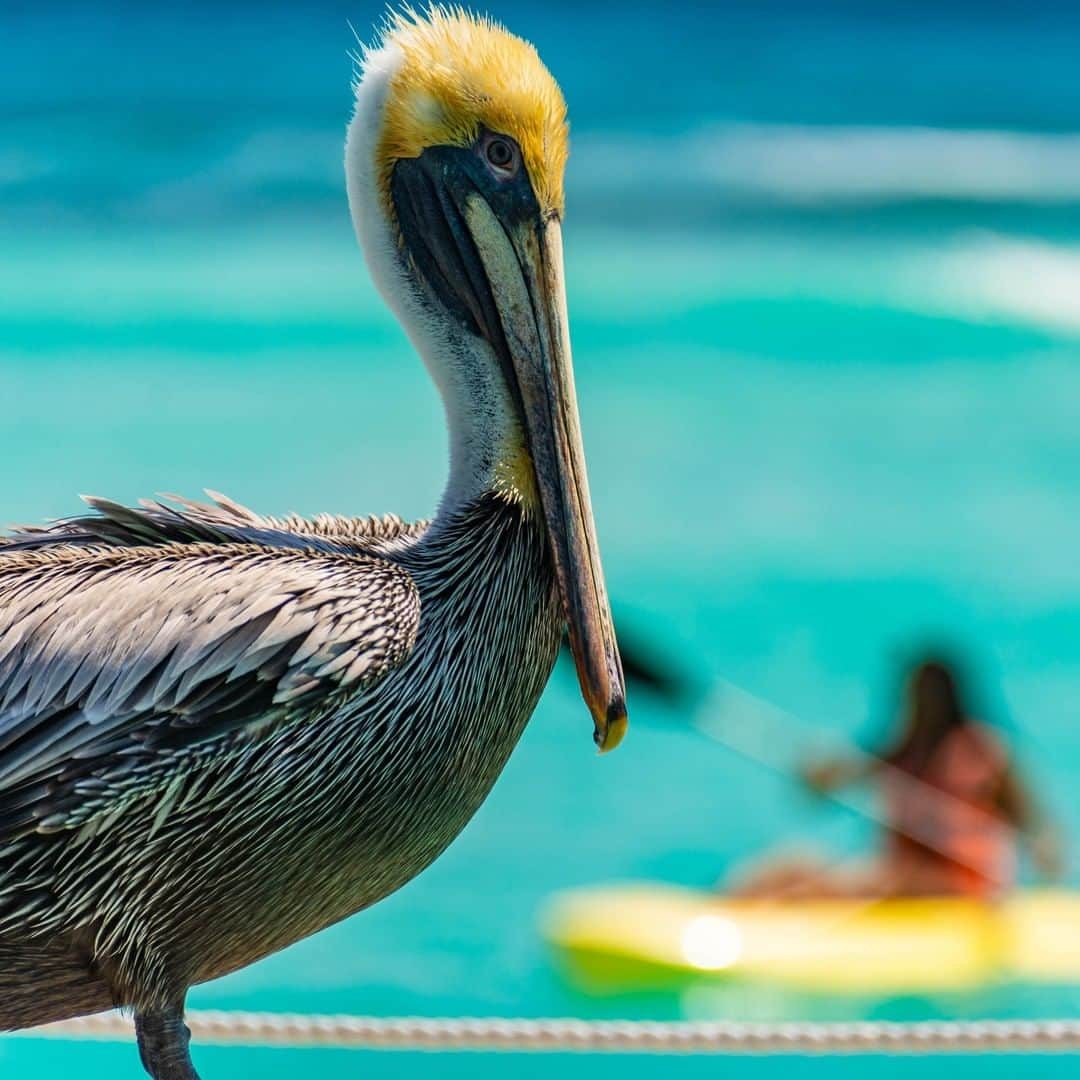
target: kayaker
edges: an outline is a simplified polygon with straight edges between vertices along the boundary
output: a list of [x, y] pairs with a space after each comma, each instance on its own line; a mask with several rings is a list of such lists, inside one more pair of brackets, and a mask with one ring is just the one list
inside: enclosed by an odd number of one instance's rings
[[946, 661], [933, 657], [917, 665], [908, 679], [906, 717], [895, 741], [877, 756], [819, 762], [804, 770], [803, 780], [814, 790], [825, 794], [861, 780], [875, 783], [881, 799], [884, 829], [880, 854], [867, 864], [832, 868], [805, 858], [775, 860], [752, 873], [734, 892], [754, 896], [813, 896], [964, 895], [993, 898], [1015, 885], [1018, 842], [1028, 842], [1036, 868], [1046, 877], [1058, 877], [1062, 867], [1056, 832], [1037, 809], [1002, 740], [988, 726], [972, 718], [963, 705], [954, 670]]

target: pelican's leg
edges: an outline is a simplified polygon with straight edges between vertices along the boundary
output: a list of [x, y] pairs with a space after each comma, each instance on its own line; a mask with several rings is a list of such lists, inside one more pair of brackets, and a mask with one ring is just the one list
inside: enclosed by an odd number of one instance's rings
[[136, 1012], [135, 1025], [141, 1060], [146, 1070], [154, 1080], [199, 1080], [189, 1054], [190, 1031], [184, 1023], [182, 1006], [174, 1009], [150, 1012]]

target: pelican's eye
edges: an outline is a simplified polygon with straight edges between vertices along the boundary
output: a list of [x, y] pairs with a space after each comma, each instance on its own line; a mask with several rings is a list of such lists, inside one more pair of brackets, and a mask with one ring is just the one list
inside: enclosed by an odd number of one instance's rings
[[507, 137], [486, 132], [481, 143], [482, 155], [494, 174], [501, 179], [507, 179], [515, 176], [520, 164], [520, 153], [515, 143]]

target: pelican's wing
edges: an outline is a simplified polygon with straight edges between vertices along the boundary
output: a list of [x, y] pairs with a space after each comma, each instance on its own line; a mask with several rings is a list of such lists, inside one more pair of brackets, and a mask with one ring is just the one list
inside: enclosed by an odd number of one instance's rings
[[207, 492], [212, 503], [202, 503], [171, 495], [160, 501], [144, 500], [139, 507], [128, 507], [102, 498], [85, 499], [97, 513], [64, 519], [47, 526], [19, 526], [9, 538], [0, 538], [0, 547], [30, 549], [65, 543], [83, 546], [104, 543], [114, 546], [203, 542], [212, 543], [247, 542], [270, 546], [332, 551], [383, 551], [421, 536], [428, 522], [407, 523], [394, 515], [357, 517], [321, 514], [309, 519], [293, 513], [280, 518], [257, 513], [219, 493]]
[[342, 697], [362, 692], [403, 661], [414, 645], [421, 601], [409, 573], [385, 560], [361, 554], [335, 554], [234, 544], [167, 545], [127, 548], [57, 546], [28, 551], [0, 548], [0, 837], [37, 827], [61, 827], [82, 794], [103, 786], [99, 778], [148, 773], [167, 758], [243, 731], [252, 737], [298, 715], [315, 715]]

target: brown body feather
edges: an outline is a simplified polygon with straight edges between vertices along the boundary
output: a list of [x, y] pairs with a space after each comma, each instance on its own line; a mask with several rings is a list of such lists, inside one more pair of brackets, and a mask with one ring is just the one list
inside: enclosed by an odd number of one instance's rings
[[527, 722], [554, 663], [562, 627], [545, 533], [525, 511], [497, 496], [485, 496], [448, 518], [437, 530], [392, 519], [264, 519], [230, 503], [130, 509], [99, 501], [100, 514], [18, 533], [0, 547], [0, 1028], [12, 1028], [119, 1004], [145, 1009], [176, 1005], [187, 986], [234, 970], [373, 903], [417, 874], [453, 839], [486, 796]]

